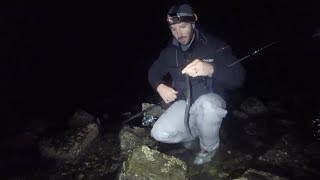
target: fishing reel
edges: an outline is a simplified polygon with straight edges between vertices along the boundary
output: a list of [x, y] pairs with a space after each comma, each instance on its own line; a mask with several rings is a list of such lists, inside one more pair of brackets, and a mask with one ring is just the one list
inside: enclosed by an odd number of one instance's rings
[[156, 121], [158, 118], [155, 117], [151, 115], [146, 112], [144, 112], [143, 115], [144, 116], [142, 120], [141, 125], [146, 127], [151, 126], [153, 126]]

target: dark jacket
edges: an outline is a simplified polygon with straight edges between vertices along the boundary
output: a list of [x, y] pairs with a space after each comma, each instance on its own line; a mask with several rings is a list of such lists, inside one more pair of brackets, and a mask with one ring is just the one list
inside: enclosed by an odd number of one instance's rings
[[217, 38], [196, 30], [196, 36], [191, 45], [187, 51], [182, 51], [177, 40], [173, 38], [172, 42], [165, 48], [161, 51], [160, 55], [156, 61], [151, 66], [148, 73], [148, 81], [155, 90], [163, 80], [163, 77], [168, 73], [170, 73], [172, 81], [172, 87], [178, 91], [180, 96], [181, 95], [185, 94], [186, 86], [185, 79], [185, 75], [181, 73], [184, 67], [195, 59], [201, 59], [206, 61], [212, 63], [214, 70], [212, 77], [204, 76], [194, 78], [190, 77], [191, 81], [191, 86], [192, 102], [202, 95], [213, 91], [223, 97], [225, 96], [225, 90], [228, 89], [232, 90], [241, 86], [245, 78], [245, 71], [240, 63], [230, 67], [227, 66], [237, 60], [237, 59], [232, 53], [231, 47], [221, 40]]

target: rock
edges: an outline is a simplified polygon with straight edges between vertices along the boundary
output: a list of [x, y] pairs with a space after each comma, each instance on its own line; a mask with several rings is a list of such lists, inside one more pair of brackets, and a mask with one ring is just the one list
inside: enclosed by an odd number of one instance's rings
[[235, 117], [243, 120], [247, 120], [249, 117], [247, 114], [241, 111], [237, 110], [233, 110], [232, 113]]
[[251, 169], [251, 168], [244, 172], [244, 174], [240, 177], [233, 180], [287, 180], [287, 178], [281, 177], [274, 174], [268, 172], [260, 171], [253, 169]]
[[265, 120], [258, 120], [260, 121], [256, 121], [250, 122], [244, 125], [244, 127], [243, 127], [246, 133], [247, 134], [253, 136], [263, 136], [267, 135], [267, 128]]
[[91, 123], [95, 122], [95, 117], [83, 110], [78, 110], [80, 111], [75, 112], [73, 116], [69, 119], [69, 123], [68, 121], [70, 127], [82, 127], [86, 126]]
[[292, 163], [293, 163], [293, 159], [292, 161], [291, 156], [286, 150], [282, 149], [273, 149], [268, 151], [266, 151], [268, 152], [258, 158], [259, 161], [262, 161], [270, 163], [274, 165], [281, 166], [285, 165], [288, 166]]
[[90, 145], [90, 144], [97, 136], [99, 132], [97, 124], [93, 123], [81, 128], [71, 129], [64, 132], [58, 134], [54, 137], [52, 137], [46, 138], [40, 141], [39, 146], [40, 151], [43, 156], [45, 157], [57, 159], [73, 159], [77, 157], [86, 147]]
[[[105, 132], [106, 134], [97, 137], [83, 153], [78, 157], [76, 161], [58, 161], [57, 165], [56, 170], [61, 173], [65, 173], [73, 177], [68, 179], [76, 179], [77, 175], [82, 174], [86, 175], [82, 178], [87, 180], [92, 179], [92, 180], [97, 179], [116, 179], [117, 174], [121, 167], [124, 158], [120, 158], [120, 153], [119, 140], [117, 135], [111, 133]], [[64, 179], [63, 177], [55, 179]], [[117, 157], [112, 159], [112, 156]]]
[[[281, 167], [284, 169], [299, 168], [300, 168], [307, 165], [308, 164], [308, 160], [304, 157], [303, 156], [303, 147], [302, 142], [300, 142], [294, 134], [286, 134], [275, 144], [273, 148], [269, 150], [264, 154], [258, 157], [258, 162], [263, 164], [264, 166]], [[281, 170], [280, 168], [279, 171]]]
[[150, 131], [145, 128], [135, 127], [133, 129], [127, 126], [126, 126], [122, 128], [119, 134], [120, 142], [121, 154], [123, 155], [127, 155], [135, 148], [141, 145], [146, 145], [154, 149], [158, 149], [158, 142], [153, 139], [150, 135]]
[[249, 136], [246, 138], [247, 142], [250, 146], [251, 147], [255, 150], [259, 150], [260, 149], [265, 148], [266, 144], [259, 138], [255, 136]]
[[121, 170], [119, 174], [119, 180], [128, 180], [126, 179], [135, 180], [147, 179], [150, 180], [162, 180], [166, 179], [175, 180], [187, 180], [187, 167], [186, 163], [177, 158], [161, 153], [158, 151], [150, 149], [148, 146], [143, 145], [134, 149], [130, 155], [129, 155], [127, 160], [122, 164]]
[[240, 109], [244, 112], [250, 115], [255, 116], [259, 116], [263, 115], [268, 112], [268, 110], [266, 106], [264, 105], [262, 101], [254, 97], [249, 97], [240, 105]]
[[121, 166], [121, 163], [116, 163], [112, 164], [109, 170], [109, 172], [113, 173], [114, 172]]
[[77, 175], [76, 178], [78, 180], [82, 180], [83, 179], [85, 175], [81, 173]]
[[[224, 149], [227, 147], [222, 147], [224, 148], [220, 148], [220, 152], [216, 154], [215, 161], [216, 166], [218, 165], [217, 170], [218, 168], [218, 172], [223, 174], [227, 174], [230, 176], [235, 177], [234, 175], [236, 174], [241, 175], [245, 170], [247, 166], [248, 165], [249, 165], [253, 155], [251, 154], [247, 154], [237, 150], [230, 150]], [[237, 172], [241, 172], [240, 174]]]

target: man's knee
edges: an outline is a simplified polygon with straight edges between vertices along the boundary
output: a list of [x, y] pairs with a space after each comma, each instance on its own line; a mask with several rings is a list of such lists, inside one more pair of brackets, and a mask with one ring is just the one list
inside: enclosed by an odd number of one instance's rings
[[160, 133], [160, 130], [159, 132], [158, 128], [153, 127], [151, 130], [151, 138], [152, 136], [155, 140], [160, 141], [163, 139], [163, 135], [162, 134], [164, 133]]
[[202, 109], [206, 111], [215, 110], [225, 109], [226, 108], [226, 104], [224, 100], [218, 95], [216, 94], [211, 93], [209, 94], [208, 94], [201, 96], [197, 99], [197, 102], [201, 108]]
[[222, 119], [226, 116], [227, 112], [225, 108], [225, 102], [219, 95], [212, 93], [198, 97], [195, 107], [192, 109], [192, 113], [199, 114], [201, 115], [197, 117], [202, 117], [200, 121], [198, 123], [205, 125], [211, 124], [213, 123], [219, 126], [219, 125], [222, 121]]
[[178, 137], [177, 136], [177, 132], [175, 131], [170, 132], [165, 130], [158, 127], [153, 127], [151, 130], [151, 138], [152, 136], [155, 140], [165, 143], [178, 143], [180, 141]]
[[211, 94], [206, 94], [199, 97], [196, 102], [200, 104], [201, 108], [208, 109], [216, 109], [216, 108], [220, 109], [220, 108], [224, 109], [226, 108], [226, 104], [222, 97], [221, 98], [218, 94], [210, 93]]

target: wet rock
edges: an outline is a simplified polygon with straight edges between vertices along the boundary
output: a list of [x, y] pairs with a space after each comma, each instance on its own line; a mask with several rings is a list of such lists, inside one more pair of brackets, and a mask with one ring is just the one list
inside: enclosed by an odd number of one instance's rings
[[121, 163], [115, 163], [113, 164], [112, 164], [109, 170], [109, 172], [113, 173], [114, 172], [120, 167], [121, 167]]
[[260, 163], [267, 164], [271, 165], [275, 167], [283, 167], [284, 169], [289, 168], [300, 168], [304, 166], [308, 163], [306, 158], [305, 157], [304, 158], [302, 153], [303, 149], [302, 142], [300, 142], [298, 138], [293, 134], [286, 134], [276, 143], [274, 147], [261, 156], [258, 157], [259, 164]]
[[253, 158], [253, 155], [248, 153], [244, 153], [240, 151], [236, 150], [230, 150], [223, 148], [219, 148], [221, 149], [219, 154], [217, 154], [215, 158], [216, 160], [216, 164], [220, 166], [220, 172], [222, 172], [226, 173], [230, 176], [234, 177], [238, 175], [240, 175], [245, 171], [247, 167], [251, 162]]
[[81, 180], [84, 179], [85, 175], [81, 173], [77, 175], [76, 178], [77, 180]]
[[260, 116], [266, 114], [268, 111], [267, 107], [266, 107], [262, 101], [257, 98], [253, 97], [248, 97], [240, 106], [240, 108], [241, 110], [249, 115], [254, 116]]
[[127, 159], [122, 165], [121, 171], [119, 174], [119, 180], [128, 180], [126, 179], [135, 180], [147, 179], [152, 180], [162, 180], [166, 179], [175, 180], [183, 180], [187, 179], [187, 167], [186, 163], [177, 158], [161, 153], [158, 151], [150, 149], [148, 146], [143, 145], [134, 149], [130, 154]]
[[78, 112], [77, 110], [69, 120], [69, 122], [68, 122], [70, 127], [82, 127], [86, 126], [91, 123], [95, 122], [95, 117], [87, 112], [83, 110], [78, 110]]
[[137, 127], [131, 128], [128, 126], [126, 126], [122, 128], [119, 134], [120, 142], [121, 154], [126, 155], [128, 155], [132, 150], [141, 145], [146, 145], [153, 149], [158, 149], [158, 145], [159, 143], [153, 139], [150, 135], [150, 129]]
[[246, 133], [247, 134], [253, 136], [265, 136], [267, 133], [267, 127], [265, 121], [266, 120], [260, 120], [258, 121], [253, 121], [248, 123], [244, 125], [244, 129]]
[[208, 163], [201, 166], [196, 166], [188, 165], [188, 179], [193, 180], [199, 180], [197, 179], [206, 180], [216, 179], [223, 180], [227, 180], [231, 179], [231, 177], [229, 173], [225, 171], [224, 172], [220, 165], [215, 164], [217, 163], [212, 162], [210, 163]]
[[291, 155], [284, 149], [274, 149], [267, 151], [264, 155], [259, 157], [259, 161], [262, 161], [270, 163], [276, 165], [280, 166], [285, 165], [290, 166], [293, 161], [292, 159], [291, 161]]
[[287, 178], [278, 176], [274, 174], [268, 172], [260, 171], [253, 169], [249, 169], [240, 177], [233, 180], [287, 180]]
[[44, 138], [44, 139], [40, 141], [39, 146], [40, 151], [43, 156], [45, 157], [57, 159], [73, 159], [77, 157], [87, 146], [89, 146], [92, 141], [96, 138], [99, 132], [97, 124], [93, 123], [91, 123], [84, 127], [67, 130], [63, 132], [59, 133], [53, 137]]
[[249, 117], [246, 113], [239, 110], [233, 110], [232, 112], [235, 117], [243, 120], [247, 120]]
[[255, 150], [259, 150], [267, 147], [269, 145], [265, 143], [258, 137], [256, 136], [247, 136], [245, 139], [246, 142], [247, 140], [247, 143], [251, 149]]
[[115, 179], [117, 173], [121, 167], [122, 161], [123, 163], [124, 158], [121, 158], [120, 153], [119, 140], [117, 135], [109, 133], [107, 133], [97, 137], [83, 153], [76, 161], [61, 161], [55, 169], [54, 167], [55, 173], [59, 175], [56, 179], [67, 179], [62, 177], [61, 176], [62, 173], [73, 177], [69, 179], [76, 179], [80, 173], [84, 175], [83, 179]]

